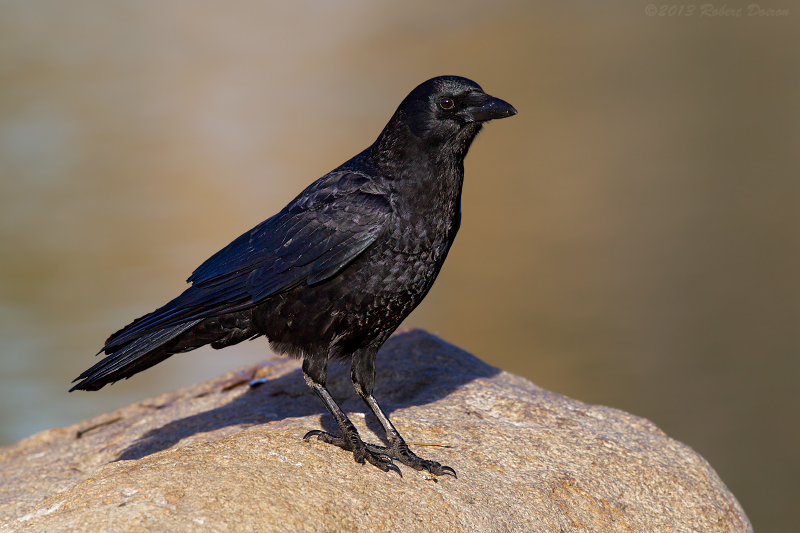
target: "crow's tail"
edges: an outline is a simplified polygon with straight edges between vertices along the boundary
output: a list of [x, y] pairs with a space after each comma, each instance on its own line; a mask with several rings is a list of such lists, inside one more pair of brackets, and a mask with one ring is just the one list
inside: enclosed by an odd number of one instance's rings
[[128, 378], [164, 360], [174, 354], [201, 346], [207, 342], [202, 342], [196, 346], [175, 346], [177, 338], [203, 320], [195, 320], [186, 323], [177, 325], [145, 334], [130, 342], [105, 350], [109, 355], [92, 367], [84, 372], [72, 382], [82, 380], [70, 390], [98, 390], [107, 384], [113, 383], [121, 379]]

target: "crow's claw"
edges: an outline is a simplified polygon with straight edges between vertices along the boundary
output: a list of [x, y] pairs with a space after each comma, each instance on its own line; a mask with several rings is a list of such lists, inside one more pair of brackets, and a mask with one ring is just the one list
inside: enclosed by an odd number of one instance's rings
[[316, 436], [318, 440], [335, 445], [349, 451], [351, 450], [350, 443], [346, 440], [330, 433], [319, 430], [311, 430], [304, 435], [303, 440], [307, 441]]
[[456, 472], [452, 468], [448, 466], [440, 465], [441, 474], [436, 474], [439, 475], [445, 475], [443, 474], [448, 473], [451, 475], [455, 478], [457, 478], [457, 476]]
[[377, 467], [385, 472], [392, 471], [397, 473], [401, 478], [403, 477], [399, 467], [396, 466], [389, 457], [385, 455], [381, 456], [367, 452], [366, 458], [372, 465]]

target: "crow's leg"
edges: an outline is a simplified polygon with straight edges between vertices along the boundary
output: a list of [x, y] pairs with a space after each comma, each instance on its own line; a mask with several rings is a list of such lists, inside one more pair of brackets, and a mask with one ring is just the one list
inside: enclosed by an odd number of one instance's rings
[[377, 350], [366, 352], [366, 350], [357, 352], [353, 356], [351, 370], [351, 378], [356, 391], [379, 421], [385, 432], [389, 445], [386, 447], [366, 444], [368, 450], [377, 454], [384, 454], [400, 462], [417, 470], [426, 470], [435, 475], [451, 474], [456, 477], [455, 471], [451, 468], [434, 461], [422, 459], [412, 452], [402, 437], [381, 408], [372, 394], [375, 380], [375, 361]]
[[319, 430], [309, 431], [302, 439], [307, 440], [315, 436], [321, 441], [338, 446], [353, 453], [355, 461], [362, 464], [366, 461], [384, 471], [394, 471], [402, 476], [401, 472], [388, 455], [379, 451], [369, 449], [360, 437], [355, 427], [331, 396], [325, 386], [327, 375], [327, 353], [322, 356], [304, 356], [303, 369], [306, 382], [322, 401], [339, 426], [342, 435], [341, 437]]

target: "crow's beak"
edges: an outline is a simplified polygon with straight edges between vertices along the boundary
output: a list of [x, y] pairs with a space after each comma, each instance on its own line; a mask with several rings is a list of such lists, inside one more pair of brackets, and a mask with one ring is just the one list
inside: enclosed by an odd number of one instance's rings
[[487, 95], [488, 100], [477, 106], [466, 107], [460, 114], [469, 122], [483, 122], [491, 120], [509, 117], [517, 114], [516, 109], [508, 103], [498, 98]]

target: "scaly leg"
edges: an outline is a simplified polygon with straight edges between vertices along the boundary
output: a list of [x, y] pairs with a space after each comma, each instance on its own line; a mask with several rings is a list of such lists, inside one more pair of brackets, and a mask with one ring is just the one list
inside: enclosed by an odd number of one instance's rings
[[351, 370], [351, 377], [355, 390], [377, 418], [386, 433], [386, 437], [389, 443], [388, 447], [366, 444], [369, 451], [396, 459], [402, 463], [417, 470], [426, 470], [435, 475], [449, 474], [457, 477], [455, 472], [451, 467], [442, 465], [438, 462], [422, 459], [412, 452], [402, 437], [385, 414], [372, 394], [375, 380], [375, 358], [377, 354], [377, 350], [368, 352], [365, 350], [357, 352], [353, 355]]
[[353, 453], [354, 460], [362, 465], [366, 461], [384, 471], [394, 471], [402, 476], [401, 472], [388, 455], [379, 451], [373, 451], [362, 440], [355, 427], [336, 403], [325, 387], [327, 375], [327, 354], [322, 357], [313, 357], [305, 356], [303, 364], [303, 371], [307, 383], [322, 401], [339, 426], [342, 435], [341, 437], [319, 430], [309, 431], [302, 439], [307, 440], [315, 436], [321, 441], [338, 446]]

